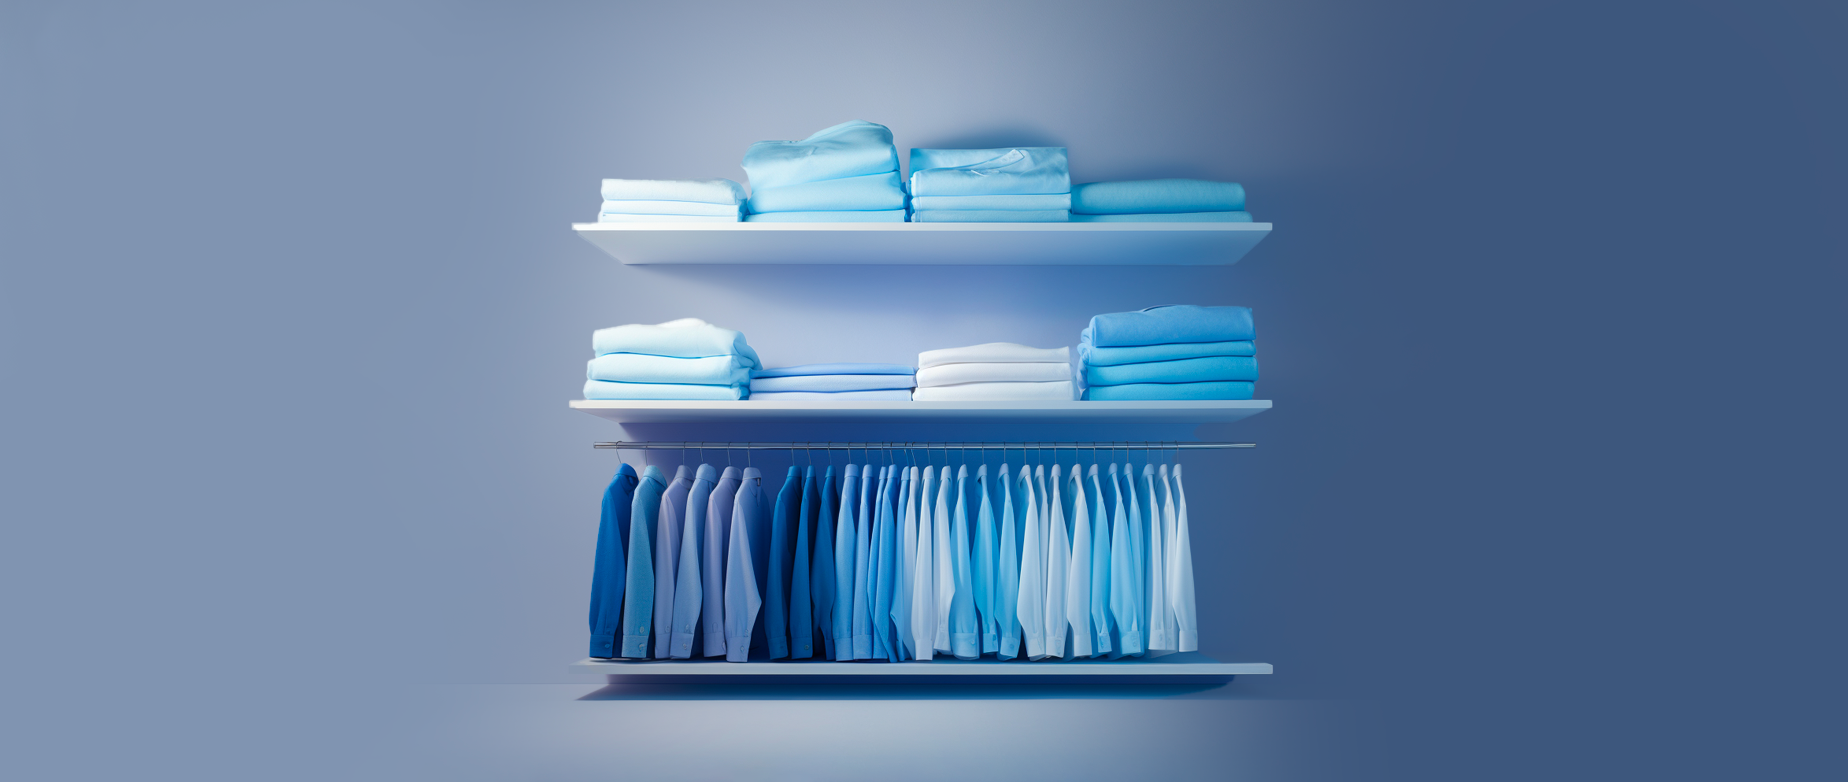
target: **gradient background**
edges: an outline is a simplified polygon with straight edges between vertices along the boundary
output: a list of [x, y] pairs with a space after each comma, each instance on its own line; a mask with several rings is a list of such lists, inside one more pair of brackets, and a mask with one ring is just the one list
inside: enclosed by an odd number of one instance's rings
[[[1144, 2], [1005, 3], [6, 3], [0, 6], [0, 385], [5, 488], [0, 526], [0, 775], [20, 779], [1139, 779], [1805, 779], [1841, 776], [1842, 680], [1843, 422], [1848, 11], [1829, 3]], [[694, 315], [742, 330], [773, 365], [833, 360], [907, 362], [918, 350], [994, 340], [1071, 345], [1090, 314], [1181, 301], [1256, 307], [1271, 413], [1201, 436], [1257, 440], [1257, 452], [1188, 455], [1205, 652], [1278, 667], [1223, 688], [664, 688], [606, 689], [563, 672], [581, 654], [597, 499], [616, 457], [586, 447], [620, 432], [563, 404], [578, 394], [592, 328]], [[749, 142], [793, 138], [854, 117], [884, 123], [909, 146], [1068, 145], [1075, 181], [1171, 176], [1240, 180], [1276, 234], [1232, 268], [621, 267], [567, 229], [595, 214], [599, 177], [733, 177]]]

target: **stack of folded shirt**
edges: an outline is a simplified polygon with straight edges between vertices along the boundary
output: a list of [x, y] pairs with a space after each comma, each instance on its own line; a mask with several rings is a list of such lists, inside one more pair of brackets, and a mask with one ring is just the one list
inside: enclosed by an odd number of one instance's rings
[[1067, 222], [1072, 200], [1066, 149], [1057, 147], [1030, 147], [994, 149], [912, 149], [910, 154], [912, 222]]
[[743, 188], [739, 183], [726, 179], [694, 180], [642, 180], [604, 179], [602, 185], [603, 203], [598, 222], [739, 222], [742, 218], [745, 196]]
[[857, 363], [824, 363], [782, 368], [761, 369], [753, 372], [750, 384], [752, 401], [909, 401], [915, 383], [914, 368], [902, 365]]
[[876, 123], [854, 120], [820, 131], [801, 141], [759, 141], [750, 147], [742, 163], [753, 189], [746, 221], [757, 222], [904, 222], [906, 198], [898, 172], [898, 160], [890, 129]]
[[1252, 316], [1249, 307], [1169, 305], [1133, 312], [1096, 315], [1081, 336], [1079, 351], [1082, 363], [1085, 400], [1119, 401], [1134, 400], [1223, 400], [1252, 398], [1257, 377]]
[[1245, 193], [1241, 184], [1185, 179], [1162, 179], [1081, 184], [1072, 189], [1071, 206], [1073, 222], [1249, 222], [1253, 219], [1245, 210]]
[[583, 393], [588, 400], [736, 400], [749, 396], [751, 371], [762, 366], [757, 355], [739, 332], [715, 326], [692, 317], [655, 325], [633, 324], [597, 330], [592, 337], [596, 357], [588, 363], [588, 380]]
[[1070, 401], [1074, 398], [1069, 348], [1040, 349], [1012, 343], [989, 343], [975, 346], [927, 351], [918, 355], [917, 388], [912, 394], [913, 401]]

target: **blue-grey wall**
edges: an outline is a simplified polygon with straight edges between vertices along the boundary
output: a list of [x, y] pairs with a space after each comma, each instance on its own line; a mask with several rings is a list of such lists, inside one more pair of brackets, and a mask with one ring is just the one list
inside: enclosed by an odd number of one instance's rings
[[[1805, 666], [1841, 644], [1840, 586], [1839, 405], [1845, 206], [1843, 11], [1821, 4], [1330, 2], [710, 3], [8, 3], [0, 7], [0, 340], [5, 484], [0, 561], [5, 646], [0, 765], [20, 779], [691, 778], [1029, 778], [1470, 779], [1799, 778], [1818, 769], [1812, 743], [1841, 728], [1807, 695], [1828, 682]], [[616, 459], [587, 447], [616, 429], [571, 410], [592, 328], [694, 315], [744, 331], [770, 362], [906, 361], [919, 350], [988, 341], [1070, 345], [1089, 314], [1183, 301], [1256, 307], [1271, 413], [1202, 436], [1258, 440], [1257, 452], [1188, 456], [1205, 652], [1278, 670], [1211, 691], [942, 691], [920, 700], [895, 690], [593, 692], [562, 669], [580, 655], [597, 497]], [[900, 146], [1068, 145], [1075, 181], [1180, 175], [1241, 181], [1276, 234], [1233, 268], [621, 267], [567, 230], [594, 213], [599, 177], [744, 177], [736, 162], [752, 140], [793, 138], [854, 117], [892, 126]]]

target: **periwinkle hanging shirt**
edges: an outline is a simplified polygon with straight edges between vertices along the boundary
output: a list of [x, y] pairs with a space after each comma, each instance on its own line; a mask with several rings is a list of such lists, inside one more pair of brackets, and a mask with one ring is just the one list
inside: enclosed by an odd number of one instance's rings
[[902, 540], [897, 551], [896, 585], [891, 612], [897, 639], [905, 659], [918, 659], [911, 627], [910, 615], [912, 594], [911, 583], [915, 571], [917, 543], [916, 517], [918, 489], [918, 468], [912, 466], [904, 469], [900, 498], [902, 506], [898, 520]]
[[[716, 485], [718, 471], [710, 465], [701, 465], [688, 492], [681, 521], [676, 565], [670, 572], [672, 587], [667, 593], [671, 606], [669, 632], [660, 636], [669, 640], [667, 654], [657, 656], [684, 659], [691, 658], [696, 634], [701, 632], [699, 619], [703, 601], [703, 591], [700, 565], [711, 494]], [[657, 614], [660, 615], [661, 579], [657, 573]]]
[[1109, 465], [1108, 480], [1112, 488], [1112, 539], [1110, 573], [1110, 607], [1112, 619], [1116, 629], [1117, 651], [1124, 656], [1135, 656], [1144, 653], [1142, 630], [1139, 614], [1140, 589], [1136, 580], [1136, 563], [1140, 548], [1136, 543], [1125, 505], [1125, 497], [1132, 497], [1118, 471], [1118, 464]]
[[648, 466], [643, 472], [631, 502], [631, 518], [624, 603], [621, 619], [621, 656], [627, 658], [646, 658], [654, 601], [654, 545], [662, 496], [666, 489], [664, 477], [659, 467]]
[[1014, 504], [1015, 487], [1010, 478], [1008, 466], [1005, 462], [1000, 466], [995, 487], [1001, 499], [1000, 527], [998, 531], [996, 573], [996, 609], [999, 634], [998, 659], [1007, 660], [1017, 657], [1020, 650], [1022, 627], [1019, 617], [1021, 546], [1022, 535]]
[[589, 616], [590, 657], [607, 658], [616, 656], [616, 638], [621, 622], [622, 599], [626, 583], [626, 538], [632, 515], [632, 502], [638, 479], [632, 467], [624, 463], [619, 468], [603, 494], [594, 563]]
[[788, 616], [794, 536], [798, 527], [801, 504], [801, 490], [800, 468], [791, 465], [785, 482], [776, 498], [770, 531], [770, 543], [768, 584], [765, 590], [764, 623], [770, 659], [784, 659], [790, 657], [790, 637]]
[[798, 520], [793, 548], [794, 561], [790, 583], [789, 610], [788, 620], [790, 653], [791, 659], [812, 659], [815, 634], [811, 603], [811, 568], [817, 494], [813, 467], [809, 466], [804, 470], [800, 491]]
[[934, 651], [952, 653], [949, 618], [955, 591], [954, 568], [954, 542], [950, 527], [950, 518], [954, 487], [951, 469], [946, 464], [939, 477], [937, 502], [934, 512], [933, 536], [936, 548], [934, 579], [935, 590]]
[[853, 636], [855, 560], [856, 533], [854, 515], [860, 479], [860, 467], [850, 464], [845, 467], [837, 516], [835, 522], [834, 558], [835, 570], [835, 604], [833, 610], [834, 642], [838, 660], [855, 660]]
[[1177, 625], [1176, 642], [1177, 651], [1183, 652], [1198, 651], [1198, 630], [1186, 503], [1182, 479], [1181, 465], [1175, 464], [1172, 470], [1172, 491], [1177, 509], [1175, 535], [1169, 559], [1172, 563], [1168, 590]]
[[657, 512], [653, 574], [654, 598], [650, 622], [653, 628], [654, 646], [654, 658], [668, 658], [670, 651], [675, 588], [684, 513], [694, 477], [693, 471], [684, 465], [677, 467], [675, 478], [662, 494]]
[[833, 466], [826, 468], [816, 499], [815, 536], [811, 577], [811, 596], [813, 631], [821, 636], [825, 659], [837, 659], [837, 650], [834, 644], [834, 607], [837, 578], [833, 538], [835, 508], [838, 502], [834, 481]]
[[1088, 657], [1094, 654], [1094, 635], [1090, 619], [1091, 514], [1082, 468], [1075, 463], [1067, 477], [1066, 488], [1071, 495], [1070, 536], [1070, 552], [1067, 566], [1065, 604], [1066, 611], [1065, 620], [1070, 629], [1072, 653], [1073, 657]]
[[730, 519], [724, 576], [723, 621], [727, 661], [746, 662], [752, 649], [763, 650], [767, 646], [763, 629], [757, 622], [762, 605], [763, 590], [758, 586], [767, 578], [769, 539], [769, 500], [760, 471], [753, 467], [746, 467], [736, 493]]
[[998, 598], [996, 586], [998, 550], [993, 506], [994, 500], [990, 475], [986, 464], [979, 466], [976, 476], [978, 501], [971, 578], [981, 631], [981, 653], [994, 653], [999, 650], [1000, 620], [997, 614]]
[[917, 512], [916, 541], [916, 557], [913, 569], [912, 598], [910, 617], [917, 660], [932, 660], [934, 655], [935, 611], [935, 590], [934, 575], [936, 568], [934, 546], [933, 508], [936, 494], [936, 470], [928, 465], [921, 469], [922, 481]]
[[1018, 479], [1018, 496], [1024, 497], [1024, 502], [1016, 508], [1020, 512], [1022, 545], [1018, 582], [1017, 619], [1022, 628], [1027, 657], [1031, 660], [1044, 659], [1047, 655], [1045, 640], [1045, 590], [1039, 501], [1035, 491], [1032, 471], [1023, 464]]
[[1108, 501], [1099, 479], [1099, 467], [1095, 463], [1088, 468], [1086, 475], [1091, 500], [1092, 524], [1090, 577], [1090, 615], [1094, 639], [1093, 646], [1094, 654], [1111, 654], [1114, 658], [1113, 629], [1109, 614], [1109, 600], [1111, 549], [1110, 531], [1111, 523]]
[[873, 603], [872, 610], [874, 657], [883, 657], [889, 662], [899, 662], [900, 652], [890, 616], [895, 589], [896, 563], [894, 503], [899, 494], [899, 469], [895, 464], [884, 468], [886, 479], [882, 481], [873, 539]]
[[874, 658], [871, 615], [871, 533], [873, 524], [871, 499], [876, 482], [883, 479], [883, 472], [875, 479], [872, 465], [862, 465], [858, 504], [855, 516], [855, 564], [853, 585], [852, 622], [854, 659], [870, 659]]
[[724, 622], [723, 590], [725, 557], [729, 549], [732, 516], [741, 480], [739, 468], [728, 466], [721, 475], [709, 498], [700, 557], [701, 592], [704, 598], [700, 607], [700, 623], [704, 635], [703, 654], [707, 657], [718, 657], [726, 655], [726, 638]]
[[971, 507], [975, 501], [971, 493], [979, 487], [970, 484], [967, 464], [958, 466], [955, 508], [952, 523], [954, 593], [949, 614], [950, 652], [959, 659], [977, 659], [981, 652], [980, 624], [975, 602], [971, 556], [972, 541], [971, 514], [977, 510]]
[[1151, 464], [1145, 464], [1138, 493], [1145, 511], [1149, 540], [1144, 576], [1148, 589], [1148, 651], [1155, 656], [1174, 650], [1174, 643], [1169, 631], [1170, 610], [1165, 592], [1165, 544], [1160, 495], [1156, 487], [1156, 466]]

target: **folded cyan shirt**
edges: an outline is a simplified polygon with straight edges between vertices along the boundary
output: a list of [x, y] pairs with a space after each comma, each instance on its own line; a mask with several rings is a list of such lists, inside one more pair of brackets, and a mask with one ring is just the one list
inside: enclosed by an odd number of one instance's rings
[[1072, 197], [1068, 194], [1033, 194], [1027, 195], [928, 196], [911, 199], [912, 210], [1010, 210], [1014, 211], [1069, 210]]
[[742, 204], [746, 198], [743, 187], [737, 182], [727, 179], [685, 180], [649, 180], [603, 179], [601, 191], [604, 200], [653, 200], [693, 202], [715, 204]]
[[749, 200], [749, 211], [755, 213], [806, 211], [867, 211], [904, 209], [907, 200], [897, 172], [886, 172], [880, 174], [799, 184], [780, 187], [756, 189]]
[[637, 383], [588, 380], [584, 388], [585, 398], [589, 400], [738, 400], [748, 396], [748, 386]]
[[1148, 383], [1185, 383], [1219, 381], [1256, 381], [1259, 377], [1256, 357], [1219, 356], [1110, 366], [1086, 366], [1085, 381], [1091, 387]]
[[1012, 343], [997, 342], [970, 346], [926, 351], [919, 354], [919, 370], [944, 364], [965, 363], [1047, 363], [1070, 364], [1070, 351], [1068, 347], [1044, 349]]
[[825, 363], [753, 370], [752, 374], [753, 378], [784, 377], [814, 375], [915, 375], [915, 369], [904, 364], [850, 363]]
[[588, 361], [587, 379], [639, 383], [670, 383], [708, 385], [733, 385], [749, 383], [752, 361], [737, 355], [684, 358], [631, 353], [613, 353], [600, 356]]
[[1255, 337], [1251, 308], [1235, 306], [1162, 305], [1134, 312], [1111, 313], [1094, 316], [1090, 324], [1082, 333], [1081, 340], [1097, 347], [1122, 347], [1194, 342], [1250, 341]]
[[958, 363], [936, 365], [919, 371], [916, 377], [917, 387], [935, 387], [971, 383], [994, 382], [1048, 382], [1072, 379], [1070, 365], [1062, 363]]
[[593, 334], [593, 352], [599, 356], [614, 353], [634, 353], [685, 358], [696, 358], [714, 356], [740, 356], [748, 359], [751, 367], [761, 366], [761, 361], [740, 332], [716, 326], [695, 318], [683, 318], [660, 324], [632, 324], [596, 330]]
[[598, 217], [598, 222], [608, 223], [625, 222], [725, 222], [730, 223], [741, 222], [742, 214], [738, 213], [729, 216], [697, 215], [643, 214], [623, 214], [601, 213]]
[[853, 120], [817, 132], [802, 141], [760, 141], [751, 146], [744, 157], [742, 165], [754, 190], [899, 171], [898, 160], [890, 130], [882, 125], [859, 120]]
[[1159, 345], [1131, 347], [1097, 348], [1084, 341], [1079, 344], [1078, 351], [1081, 361], [1088, 366], [1108, 366], [1215, 356], [1255, 356], [1255, 344], [1252, 340], [1200, 343], [1174, 343]]
[[912, 222], [1068, 222], [1068, 212], [1061, 210], [928, 210], [912, 212]]
[[1069, 381], [1052, 382], [1015, 382], [973, 383], [917, 389], [912, 392], [912, 401], [1073, 401], [1073, 383]]
[[830, 392], [910, 389], [916, 384], [912, 375], [810, 375], [808, 376], [770, 377], [753, 378], [749, 381], [752, 391], [785, 392], [793, 391], [814, 392]]
[[1061, 147], [1029, 147], [971, 150], [912, 149], [910, 159], [910, 191], [913, 196], [960, 196], [1070, 193], [1070, 183], [1066, 149]]
[[1245, 190], [1239, 183], [1186, 179], [1156, 179], [1078, 184], [1072, 188], [1072, 212], [1088, 214], [1113, 214], [1230, 212], [1245, 210]]
[[1102, 215], [1073, 213], [1071, 217], [1071, 222], [1252, 222], [1254, 218], [1246, 211], [1229, 211], [1227, 212], [1205, 212], [1154, 214], [1116, 214]]
[[1251, 399], [1256, 385], [1251, 382], [1230, 381], [1225, 382], [1171, 383], [1152, 383], [1106, 386], [1094, 386], [1084, 390], [1084, 400], [1097, 401], [1209, 400], [1236, 400]]
[[745, 215], [744, 222], [906, 222], [906, 209], [884, 211], [816, 211], [774, 212]]
[[839, 392], [759, 392], [753, 391], [749, 401], [911, 401], [912, 391], [908, 389], [896, 390], [847, 391]]
[[741, 207], [736, 204], [712, 204], [683, 201], [651, 200], [605, 200], [602, 204], [601, 213], [610, 214], [654, 215], [689, 215], [734, 216], [741, 214]]

